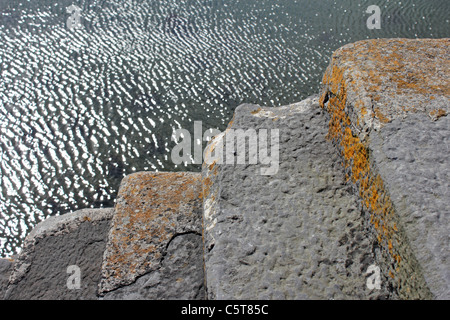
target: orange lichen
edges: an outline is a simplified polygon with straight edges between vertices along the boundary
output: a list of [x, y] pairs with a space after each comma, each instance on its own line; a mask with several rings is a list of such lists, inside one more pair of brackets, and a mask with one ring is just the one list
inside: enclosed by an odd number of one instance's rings
[[[323, 88], [319, 101], [320, 106], [328, 111], [330, 117], [327, 137], [340, 150], [345, 168], [345, 179], [355, 185], [375, 238], [381, 249], [382, 256], [387, 264], [384, 270], [397, 286], [399, 294], [404, 298], [430, 297], [431, 293], [426, 289], [426, 285], [404, 233], [398, 225], [398, 218], [393, 204], [382, 179], [371, 160], [371, 155], [368, 145], [367, 125], [377, 124], [382, 126], [399, 114], [421, 111], [425, 109], [434, 120], [447, 114], [446, 110], [439, 109], [431, 111], [422, 105], [436, 96], [448, 96], [450, 92], [450, 77], [439, 76], [438, 69], [441, 74], [447, 72], [449, 63], [448, 55], [438, 52], [448, 52], [449, 40], [430, 40], [432, 44], [427, 40], [417, 49], [419, 41], [405, 39], [401, 40], [373, 40], [363, 41], [341, 48], [333, 55], [331, 63], [327, 69], [322, 80]], [[408, 97], [413, 95], [416, 106], [409, 106], [410, 100], [405, 99], [396, 104], [389, 104], [389, 96], [393, 99]], [[416, 52], [418, 56], [417, 61], [403, 58], [408, 51]], [[351, 95], [352, 100], [347, 102], [347, 95]], [[439, 59], [429, 59], [439, 56]]]
[[388, 248], [390, 253], [392, 254], [393, 250], [393, 245], [391, 240], [388, 240]]
[[259, 113], [262, 109], [259, 107], [259, 108], [253, 111], [251, 111], [251, 114], [254, 115]]
[[[377, 110], [374, 110], [374, 116], [382, 124], [389, 122], [392, 117], [400, 112], [416, 112], [421, 109], [413, 108], [405, 109], [400, 106], [393, 106], [383, 96], [396, 98], [406, 102], [412, 97], [421, 99], [425, 105], [427, 100], [432, 100], [439, 96], [450, 96], [450, 78], [448, 74], [448, 65], [450, 64], [449, 39], [429, 39], [425, 40], [399, 39], [379, 39], [362, 41], [341, 48], [333, 55], [331, 64], [324, 76], [322, 82], [324, 86], [328, 87], [328, 92], [338, 93], [342, 84], [343, 70], [338, 70], [338, 66], [345, 66], [347, 88], [348, 92], [363, 93], [372, 100], [372, 104], [376, 103]], [[368, 119], [364, 119], [365, 114], [361, 107], [372, 108], [371, 105], [360, 105], [358, 101], [354, 106], [359, 113], [354, 120], [358, 128], [363, 127]], [[325, 97], [327, 93], [323, 92], [321, 101]], [[383, 91], [383, 95], [378, 94]]]
[[433, 120], [436, 120], [442, 117], [447, 115], [447, 112], [445, 110], [441, 109], [434, 109], [436, 110], [432, 110], [429, 114]]
[[[324, 81], [328, 89], [323, 93], [319, 102], [322, 108], [326, 108], [330, 115], [329, 128], [327, 137], [338, 145], [344, 160], [344, 166], [350, 171], [345, 177], [359, 187], [359, 194], [366, 209], [371, 213], [370, 222], [373, 226], [376, 233], [376, 237], [380, 245], [385, 248], [397, 264], [400, 264], [400, 255], [395, 251], [393, 239], [398, 227], [393, 227], [392, 219], [393, 215], [393, 209], [391, 201], [384, 188], [383, 182], [380, 176], [372, 172], [369, 157], [368, 149], [356, 134], [354, 134], [351, 128], [351, 121], [346, 111], [347, 103], [347, 87], [343, 75], [343, 70], [334, 65], [325, 72]], [[379, 110], [375, 109], [375, 115], [383, 122], [389, 121]], [[362, 106], [360, 114], [365, 115], [368, 111]], [[329, 97], [327, 106], [324, 101]]]
[[123, 278], [130, 274], [138, 273], [150, 267], [162, 255], [161, 248], [173, 237], [175, 230], [172, 216], [182, 210], [187, 215], [195, 214], [193, 210], [186, 210], [187, 203], [194, 206], [196, 201], [200, 202], [200, 175], [196, 174], [176, 173], [157, 173], [141, 172], [126, 177], [123, 181], [119, 192], [118, 199], [115, 209], [116, 213], [114, 218], [115, 224], [119, 224], [119, 228], [113, 228], [111, 232], [109, 253], [105, 262], [109, 269], [112, 277], [117, 278]]

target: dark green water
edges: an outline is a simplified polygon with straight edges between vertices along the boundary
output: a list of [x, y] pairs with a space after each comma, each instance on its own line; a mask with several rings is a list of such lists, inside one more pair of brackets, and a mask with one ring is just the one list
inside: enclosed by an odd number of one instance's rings
[[[175, 1], [89, 0], [84, 1], [0, 0], [0, 153], [1, 165], [0, 220], [0, 256], [7, 256], [17, 252], [25, 236], [35, 224], [49, 216], [89, 207], [113, 206], [118, 186], [123, 176], [136, 171], [199, 171], [199, 165], [175, 166], [170, 159], [170, 152], [174, 144], [170, 139], [175, 129], [183, 128], [193, 132], [193, 121], [202, 121], [204, 130], [212, 128], [224, 129], [231, 118], [234, 110], [241, 103], [254, 103], [270, 106], [278, 106], [295, 102], [318, 92], [320, 80], [333, 51], [344, 44], [367, 38], [402, 37], [413, 38], [441, 38], [450, 36], [448, 15], [450, 4], [449, 0], [417, 1], [362, 1], [290, 0], [286, 1], [244, 0]], [[378, 5], [381, 10], [381, 29], [369, 30], [365, 24], [370, 14], [365, 12], [369, 5]], [[81, 29], [69, 30], [66, 23], [70, 15], [66, 10], [73, 3], [81, 9]]]

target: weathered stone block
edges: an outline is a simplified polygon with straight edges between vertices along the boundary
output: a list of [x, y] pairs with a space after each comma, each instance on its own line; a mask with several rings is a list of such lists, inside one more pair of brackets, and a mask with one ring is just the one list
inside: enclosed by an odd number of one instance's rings
[[436, 299], [450, 299], [450, 252], [449, 248], [450, 240], [449, 230], [450, 226], [450, 157], [450, 117], [445, 117], [434, 122], [426, 114], [411, 114], [405, 119], [396, 119], [382, 128], [377, 132], [372, 132], [369, 147], [372, 152], [374, 162], [389, 194], [408, 240], [418, 261], [427, 285]]
[[[14, 263], [14, 267], [4, 299], [16, 300], [21, 299], [57, 300], [97, 299], [97, 291], [100, 280], [102, 256], [106, 245], [106, 241], [113, 209], [86, 209], [59, 216], [49, 218], [37, 225], [25, 239], [24, 245], [18, 258]], [[78, 268], [79, 274], [70, 269], [68, 270], [69, 265]], [[79, 275], [79, 282], [71, 276], [77, 277]]]
[[[337, 112], [333, 113], [340, 121], [344, 113], [351, 122], [354, 130], [362, 141], [371, 130], [380, 128], [394, 119], [401, 119], [412, 113], [421, 113], [426, 114], [433, 119], [437, 119], [448, 114], [450, 110], [450, 39], [375, 39], [361, 41], [343, 46], [333, 53], [331, 62], [324, 75], [321, 96], [322, 103], [330, 100], [330, 107]], [[338, 123], [334, 123], [334, 130], [339, 129]]]
[[3, 300], [4, 296], [9, 280], [10, 275], [12, 271], [13, 265], [13, 261], [9, 259], [6, 259], [0, 258], [0, 300]]
[[320, 105], [330, 113], [328, 136], [339, 149], [343, 157], [346, 173], [360, 197], [381, 251], [387, 262], [383, 269], [398, 292], [400, 297], [406, 299], [431, 298], [450, 298], [450, 289], [448, 235], [449, 224], [448, 169], [450, 165], [448, 158], [450, 129], [448, 119], [450, 91], [450, 39], [381, 39], [362, 41], [347, 45], [336, 51], [324, 76]]
[[[370, 265], [379, 265], [375, 240], [367, 231], [368, 225], [358, 205], [357, 198], [346, 183], [344, 168], [340, 165], [341, 159], [330, 142], [326, 140], [328, 117], [319, 107], [317, 97], [313, 97], [296, 104], [277, 108], [267, 108], [254, 105], [241, 105], [236, 109], [234, 117], [227, 130], [209, 144], [206, 154], [209, 159], [203, 167], [205, 262], [208, 298], [213, 299], [350, 299], [395, 298], [395, 292], [391, 292], [386, 279], [382, 278], [380, 290], [370, 290], [366, 284], [366, 272]], [[257, 133], [261, 129], [268, 129], [268, 141], [272, 130], [279, 130], [279, 169], [271, 175], [262, 175], [261, 168], [268, 167], [260, 161], [254, 165], [249, 163], [249, 143], [244, 152], [248, 161], [244, 164], [236, 164], [241, 149], [236, 149], [231, 163], [227, 161], [212, 161], [232, 131], [238, 129], [254, 129]]]
[[120, 186], [115, 209], [115, 214], [109, 236], [107, 248], [104, 254], [100, 292], [105, 299], [204, 299], [204, 281], [202, 239], [201, 233], [202, 223], [201, 177], [200, 173], [163, 173], [141, 172], [125, 177]]

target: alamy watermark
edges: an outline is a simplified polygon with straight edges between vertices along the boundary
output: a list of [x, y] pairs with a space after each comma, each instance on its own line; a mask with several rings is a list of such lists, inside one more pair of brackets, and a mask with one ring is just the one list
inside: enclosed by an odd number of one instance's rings
[[381, 288], [381, 282], [380, 269], [378, 266], [374, 265], [370, 265], [366, 272], [366, 274], [370, 274], [371, 275], [367, 278], [366, 283], [367, 288], [371, 290], [375, 289], [380, 290]]
[[75, 30], [73, 29], [81, 28], [82, 24], [81, 23], [81, 8], [78, 7], [72, 4], [72, 5], [66, 8], [67, 12], [68, 13], [72, 15], [68, 17], [66, 24], [67, 28], [71, 31]]
[[367, 8], [366, 13], [373, 14], [367, 19], [366, 24], [368, 29], [381, 29], [381, 10], [379, 6], [375, 5], [371, 5]]
[[76, 290], [81, 288], [81, 272], [80, 268], [76, 265], [70, 265], [69, 267], [68, 265], [66, 272], [70, 275], [67, 280], [66, 285], [69, 290]]
[[[66, 24], [68, 29], [72, 31], [75, 29], [81, 28], [82, 24], [81, 23], [81, 8], [73, 4], [66, 8], [68, 14], [72, 14], [68, 18]], [[368, 29], [381, 29], [381, 10], [379, 6], [375, 5], [371, 5], [366, 9], [366, 13], [371, 14], [366, 21], [366, 25]], [[166, 19], [170, 23], [172, 16]]]
[[[171, 159], [174, 164], [178, 165], [182, 163], [189, 164], [201, 164], [204, 162], [208, 165], [215, 163], [228, 165], [243, 164], [257, 165], [258, 163], [267, 167], [260, 167], [260, 175], [273, 175], [277, 173], [279, 168], [279, 129], [249, 129], [245, 130], [241, 129], [228, 129], [223, 133], [216, 129], [210, 129], [202, 133], [202, 121], [194, 121], [194, 144], [192, 153], [192, 141], [190, 132], [185, 129], [176, 129], [171, 139], [178, 143], [172, 150], [171, 155]], [[202, 141], [209, 141], [215, 136], [209, 147], [202, 151]]]

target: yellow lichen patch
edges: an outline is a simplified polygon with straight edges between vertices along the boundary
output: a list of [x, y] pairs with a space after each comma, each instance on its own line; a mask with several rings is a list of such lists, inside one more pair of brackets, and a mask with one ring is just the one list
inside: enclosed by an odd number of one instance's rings
[[385, 116], [380, 110], [379, 108], [375, 108], [374, 110], [375, 116], [379, 121], [383, 123], [387, 123], [390, 122], [390, 119]]
[[[365, 211], [368, 215], [374, 237], [377, 241], [386, 264], [384, 272], [397, 283], [401, 297], [428, 296], [426, 286], [406, 237], [399, 227], [394, 205], [381, 177], [376, 171], [376, 163], [372, 163], [369, 147], [370, 135], [363, 133], [365, 122], [370, 125], [375, 118], [382, 125], [393, 120], [397, 113], [414, 112], [422, 109], [421, 100], [406, 100], [389, 106], [390, 95], [397, 100], [396, 93], [404, 96], [422, 94], [427, 100], [430, 94], [440, 95], [448, 89], [448, 80], [437, 79], [430, 71], [436, 67], [429, 64], [430, 59], [420, 63], [425, 67], [427, 75], [423, 75], [413, 62], [404, 60], [401, 51], [415, 46], [408, 39], [397, 41], [387, 41], [389, 50], [383, 50], [384, 40], [363, 41], [340, 49], [333, 55], [332, 61], [326, 71], [322, 80], [323, 87], [319, 101], [320, 106], [328, 111], [330, 117], [327, 137], [339, 150], [342, 156], [346, 181], [353, 183], [356, 187]], [[429, 115], [434, 117], [447, 115], [445, 110], [433, 110]], [[421, 107], [408, 106], [411, 101]], [[449, 44], [449, 41], [437, 42]], [[414, 275], [414, 279], [409, 279], [410, 275]]]
[[259, 107], [259, 108], [253, 111], [251, 111], [251, 114], [254, 115], [259, 113], [262, 109]]
[[[340, 140], [340, 144], [342, 148], [342, 153], [344, 157], [345, 161], [345, 166], [347, 167], [351, 166], [351, 173], [352, 171], [351, 181], [355, 183], [362, 180], [368, 176], [369, 170], [369, 164], [367, 160], [367, 152], [365, 146], [360, 142], [359, 138], [355, 137], [349, 127], [344, 128], [344, 135]], [[364, 183], [364, 192], [366, 187], [366, 183]]]
[[231, 128], [235, 120], [235, 113], [234, 113], [232, 118], [229, 123], [227, 127], [227, 130]]
[[445, 110], [441, 109], [437, 109], [430, 111], [429, 116], [435, 121], [442, 117], [446, 116], [447, 114], [447, 112]]
[[393, 245], [391, 240], [388, 240], [388, 248], [390, 253], [392, 254], [393, 252]]
[[374, 101], [379, 102], [381, 98], [381, 97], [377, 95], [376, 94], [373, 98]]
[[[328, 138], [338, 145], [344, 160], [344, 166], [349, 170], [348, 179], [359, 187], [359, 194], [362, 198], [362, 202], [368, 211], [372, 213], [370, 221], [374, 228], [378, 242], [394, 260], [397, 265], [401, 262], [400, 255], [394, 248], [394, 234], [396, 231], [393, 226], [392, 218], [393, 216], [393, 208], [389, 197], [385, 191], [381, 177], [372, 173], [370, 164], [368, 148], [361, 141], [359, 137], [353, 133], [349, 116], [346, 112], [347, 94], [346, 84], [343, 78], [343, 71], [336, 66], [333, 66], [326, 77], [328, 89], [321, 97], [330, 96], [326, 109], [329, 113], [331, 118], [329, 123]], [[325, 108], [325, 98], [322, 98], [319, 102], [322, 108]], [[378, 112], [378, 116], [383, 122], [388, 120]], [[364, 110], [363, 112], [364, 116], [368, 110]]]
[[210, 190], [213, 184], [213, 180], [210, 178], [218, 174], [218, 166], [213, 165], [209, 165], [211, 166], [208, 166], [209, 172], [207, 176], [202, 179], [202, 199], [206, 199], [208, 198], [210, 194]]
[[[367, 105], [354, 105], [356, 116], [352, 114], [352, 120], [358, 129], [363, 129], [368, 122], [373, 123], [361, 113], [362, 107], [369, 108], [375, 103], [378, 109], [374, 117], [382, 125], [407, 112], [429, 111], [433, 104], [427, 103], [438, 97], [450, 97], [450, 76], [449, 72], [450, 58], [450, 39], [378, 39], [361, 41], [343, 47], [337, 50], [333, 57], [330, 65], [322, 80], [322, 84], [332, 93], [337, 94], [340, 90], [344, 73], [339, 67], [345, 66], [345, 79], [348, 91], [371, 99], [366, 101]], [[414, 100], [421, 108], [402, 109], [401, 104], [406, 104]], [[390, 103], [389, 99], [394, 99], [401, 102], [397, 104]], [[325, 92], [322, 92], [321, 102], [326, 96]], [[372, 99], [372, 105], [367, 103]]]
[[140, 172], [124, 178], [119, 191], [114, 218], [105, 261], [105, 267], [109, 270], [111, 277], [120, 279], [127, 278], [131, 274], [138, 274], [152, 267], [162, 255], [165, 247], [169, 240], [174, 236], [179, 218], [191, 219], [196, 203], [200, 203], [201, 191], [200, 174], [182, 173], [160, 173]]
[[378, 84], [372, 84], [366, 89], [370, 92], [376, 92], [381, 90], [381, 86]]
[[325, 73], [322, 80], [322, 84], [327, 84], [328, 82], [328, 80], [327, 73]]

